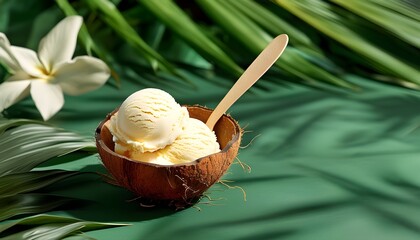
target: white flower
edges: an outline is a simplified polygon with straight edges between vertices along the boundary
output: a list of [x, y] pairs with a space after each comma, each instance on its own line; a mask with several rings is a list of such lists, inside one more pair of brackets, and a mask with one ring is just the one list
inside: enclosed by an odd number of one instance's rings
[[95, 89], [101, 86], [106, 82], [110, 75], [110, 71], [106, 64], [99, 59], [88, 56], [82, 56], [72, 59], [76, 45], [78, 33], [82, 24], [82, 17], [78, 16], [72, 16], [64, 19], [60, 22], [41, 40], [38, 50], [38, 54], [30, 49], [10, 45], [9, 41], [3, 33], [0, 33], [0, 60], [10, 72], [11, 76], [4, 81], [0, 86], [0, 112], [26, 97], [30, 94], [43, 119], [47, 120], [59, 111], [62, 107], [64, 103], [63, 92], [69, 95], [78, 95]]

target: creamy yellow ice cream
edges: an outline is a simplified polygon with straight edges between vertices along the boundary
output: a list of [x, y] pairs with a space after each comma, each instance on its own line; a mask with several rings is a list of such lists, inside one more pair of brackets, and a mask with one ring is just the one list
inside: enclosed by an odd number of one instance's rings
[[147, 88], [136, 92], [131, 95], [124, 101], [115, 115], [111, 117], [110, 124], [110, 128], [115, 144], [115, 152], [126, 155], [124, 152], [152, 152], [163, 148], [173, 143], [178, 136], [182, 133], [186, 121], [189, 117], [188, 111], [185, 107], [181, 107], [174, 99], [171, 95], [162, 90], [151, 88]]
[[162, 149], [153, 152], [139, 153], [130, 156], [134, 159], [139, 159], [143, 161], [163, 165], [182, 164], [190, 162], [202, 157], [219, 152], [220, 151], [220, 147], [217, 141], [215, 133], [208, 128], [204, 123], [199, 120], [193, 118], [189, 118], [186, 123], [184, 130], [172, 144]]
[[197, 159], [220, 151], [220, 147], [217, 141], [215, 133], [208, 128], [203, 122], [193, 118], [189, 118], [188, 110], [176, 103], [172, 96], [165, 92], [159, 89], [148, 88], [139, 91], [129, 96], [123, 103], [116, 114], [110, 118], [110, 128], [115, 144], [115, 152], [135, 160], [163, 165], [171, 165], [191, 162]]

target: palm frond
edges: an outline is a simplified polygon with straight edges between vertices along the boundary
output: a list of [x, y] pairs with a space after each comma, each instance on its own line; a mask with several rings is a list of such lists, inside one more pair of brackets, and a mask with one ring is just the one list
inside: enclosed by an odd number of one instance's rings
[[[82, 200], [68, 197], [36, 192], [41, 189], [80, 173], [76, 172], [60, 170], [36, 171], [30, 170], [48, 159], [81, 149], [95, 151], [96, 149], [91, 139], [47, 125], [42, 122], [24, 119], [16, 119], [12, 120], [0, 119], [0, 222], [17, 216], [39, 214], [78, 203]], [[16, 222], [0, 225], [0, 239], [61, 239], [72, 235], [81, 238], [80, 231], [87, 231], [119, 226], [123, 224], [114, 224], [94, 222], [89, 222], [77, 219], [56, 216], [41, 215], [24, 218]], [[89, 239], [86, 235], [83, 239]]]
[[[171, 0], [154, 1], [148, 0], [138, 0], [144, 6], [164, 23], [173, 31], [180, 36], [195, 49], [205, 57], [212, 61], [216, 64], [229, 71], [235, 75], [239, 76], [243, 71], [221, 48], [205, 35], [195, 23], [188, 16], [185, 12], [184, 12]], [[178, 27], [182, 25], [182, 28]]]
[[[0, 137], [0, 176], [13, 173], [26, 172], [30, 170], [53, 157], [64, 155], [78, 150], [82, 150], [95, 152], [96, 148], [92, 139], [81, 136], [71, 132], [45, 125], [31, 123], [6, 130]], [[3, 123], [3, 126], [12, 126], [27, 121], [25, 120], [8, 120]]]
[[46, 212], [75, 202], [76, 201], [81, 201], [76, 199], [48, 194], [32, 193], [24, 193], [22, 194], [18, 194], [11, 196], [4, 197], [0, 197], [0, 221], [8, 219], [15, 216], [26, 214], [34, 214]]
[[11, 13], [10, 8], [14, 5], [12, 5], [13, 3], [9, 1], [1, 1], [0, 4], [0, 32], [3, 32], [6, 28], [7, 27], [9, 18]]
[[14, 119], [12, 120], [4, 118], [0, 118], [0, 135], [4, 133], [7, 129], [18, 126], [26, 124], [30, 124], [30, 123], [43, 125], [47, 123], [44, 122], [35, 120], [27, 119]]
[[111, 1], [105, 0], [88, 0], [87, 3], [91, 11], [98, 11], [99, 16], [106, 22], [108, 26], [112, 29], [119, 35], [141, 55], [150, 62], [151, 66], [155, 69], [160, 68], [173, 74], [178, 75], [180, 74], [175, 69], [172, 64], [167, 61], [164, 57], [149, 46], [140, 36], [132, 26], [128, 23], [115, 5]]
[[[69, 239], [95, 239], [85, 235], [81, 235], [78, 233], [89, 231], [123, 226], [127, 226], [127, 224], [106, 223], [86, 221], [80, 219], [68, 217], [49, 215], [37, 215], [33, 216], [30, 216], [15, 222], [0, 225], [0, 235], [1, 239], [9, 240], [28, 239], [29, 235], [32, 239], [62, 239], [67, 236]], [[4, 234], [7, 232], [12, 232], [12, 234]]]
[[[184, 56], [166, 59], [162, 56], [170, 56], [171, 49], [180, 47], [179, 41], [206, 59], [215, 67], [222, 68], [228, 73], [237, 75], [242, 72], [241, 66], [245, 66], [276, 35], [283, 33], [289, 34], [291, 43], [281, 60], [276, 64], [281, 70], [281, 78], [295, 81], [316, 84], [321, 82], [352, 89], [359, 89], [345, 76], [355, 74], [377, 80], [389, 81], [395, 84], [415, 89], [419, 88], [418, 73], [418, 64], [410, 51], [413, 46], [418, 53], [418, 15], [409, 2], [372, 0], [367, 2], [359, 0], [348, 2], [340, 0], [318, 1], [290, 1], [276, 0], [272, 2], [263, 2], [250, 0], [220, 1], [199, 0], [192, 2], [138, 0], [134, 2], [126, 2], [103, 0], [75, 1], [70, 4], [67, 0], [58, 0], [57, 3], [66, 14], [83, 13], [90, 20], [87, 25], [98, 25], [97, 16], [106, 23], [105, 29], [93, 27], [93, 35], [100, 33], [103, 38], [111, 37], [109, 29], [116, 33], [123, 39], [115, 45], [129, 44], [142, 59], [146, 59], [154, 70], [160, 68], [179, 77], [174, 67]], [[87, 47], [96, 45], [89, 44], [89, 33], [83, 30], [81, 38]], [[110, 48], [111, 56], [118, 60], [118, 53], [126, 56], [129, 51], [120, 52]], [[132, 56], [125, 59], [138, 62], [139, 58]], [[394, 49], [395, 44], [399, 46], [400, 52]], [[377, 40], [384, 37], [387, 41]], [[103, 40], [93, 39], [97, 42]], [[186, 53], [177, 51], [182, 55]]]
[[229, 3], [237, 9], [242, 12], [250, 19], [268, 31], [273, 35], [278, 35], [281, 33], [287, 33], [290, 39], [290, 43], [294, 46], [306, 47], [315, 51], [322, 51], [314, 43], [306, 33], [298, 28], [294, 26], [266, 8], [256, 2], [247, 0], [240, 0], [236, 1], [229, 1]]
[[58, 170], [54, 171], [46, 171], [30, 172], [33, 168], [53, 157], [63, 155], [80, 149], [89, 150], [95, 152], [96, 148], [91, 140], [85, 137], [50, 126], [38, 121], [23, 119], [16, 119], [12, 120], [0, 119], [0, 221], [19, 215], [26, 214], [42, 213], [66, 205], [75, 201], [73, 198], [57, 196], [48, 194], [35, 193], [35, 191], [72, 176], [79, 173], [75, 172]]
[[383, 74], [393, 76], [399, 79], [399, 82], [406, 81], [413, 84], [406, 84], [414, 87], [420, 84], [419, 76], [420, 72], [397, 58], [381, 48], [365, 40], [362, 36], [370, 31], [364, 28], [362, 24], [356, 24], [347, 18], [350, 18], [349, 13], [341, 11], [328, 2], [316, 0], [312, 1], [291, 1], [275, 0], [276, 3], [283, 7], [331, 38], [337, 41], [364, 57], [365, 64], [374, 66], [377, 71]]
[[34, 171], [21, 173], [11, 174], [0, 177], [0, 197], [6, 197], [37, 190], [50, 185], [66, 178], [71, 177], [77, 174], [80, 174], [80, 172], [76, 172], [59, 170], [52, 170], [48, 171]]
[[[203, 10], [207, 12], [212, 19], [225, 28], [226, 32], [230, 34], [246, 47], [250, 51], [255, 55], [261, 52], [273, 37], [266, 32], [253, 22], [246, 17], [226, 1], [208, 0], [198, 0], [197, 2], [201, 5]], [[323, 81], [345, 87], [354, 89], [355, 87], [347, 82], [340, 79], [308, 61], [293, 47], [288, 47], [284, 53], [280, 61], [276, 61], [276, 66], [280, 67], [285, 72], [292, 76], [294, 76], [304, 80], [310, 83], [316, 80]]]
[[417, 1], [390, 1], [374, 0], [369, 1], [377, 5], [393, 11], [408, 17], [415, 20], [420, 21], [420, 16], [418, 13], [418, 9], [419, 9]]
[[394, 34], [398, 37], [412, 45], [420, 48], [420, 28], [419, 19], [413, 19], [402, 14], [399, 14], [394, 11], [389, 10], [395, 8], [392, 6], [400, 4], [399, 2], [387, 1], [392, 5], [390, 9], [384, 7], [372, 1], [368, 1], [356, 0], [352, 1], [336, 0], [331, 1], [357, 14], [364, 18], [368, 19], [373, 22], [388, 30], [390, 34]]

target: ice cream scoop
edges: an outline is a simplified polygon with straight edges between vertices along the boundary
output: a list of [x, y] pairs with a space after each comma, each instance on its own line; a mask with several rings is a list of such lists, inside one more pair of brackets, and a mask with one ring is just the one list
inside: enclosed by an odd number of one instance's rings
[[217, 141], [215, 133], [211, 130], [202, 122], [193, 118], [189, 118], [188, 110], [177, 103], [172, 96], [162, 90], [151, 88], [147, 88], [134, 93], [127, 98], [116, 113], [110, 118], [110, 132], [112, 133], [115, 144], [114, 151], [131, 159], [134, 160], [164, 165], [170, 165], [190, 162], [202, 157], [220, 151]]
[[152, 152], [163, 148], [173, 143], [178, 136], [182, 133], [186, 121], [189, 117], [187, 109], [178, 104], [171, 95], [160, 89], [148, 88], [136, 92], [129, 96], [121, 105], [118, 112], [111, 117], [110, 124], [110, 128], [115, 144], [115, 151], [120, 154], [130, 156], [131, 152], [138, 153]]
[[138, 152], [132, 153], [129, 157], [132, 159], [156, 164], [165, 165], [182, 164], [194, 161], [203, 157], [220, 151], [220, 147], [214, 132], [209, 129], [202, 121], [194, 118], [189, 118], [186, 122], [184, 130], [173, 143], [162, 149], [152, 152], [148, 152], [142, 153]]
[[[112, 139], [113, 137], [110, 131], [110, 118], [115, 114], [116, 110], [107, 116], [98, 126], [95, 136], [99, 154], [103, 163], [115, 180], [114, 183], [126, 188], [133, 192], [140, 197], [139, 201], [146, 204], [160, 204], [173, 206], [180, 208], [193, 204], [195, 199], [216, 182], [227, 170], [235, 158], [239, 149], [241, 137], [241, 129], [235, 120], [229, 116], [225, 115], [217, 122], [214, 129], [221, 151], [199, 158], [194, 161], [183, 164], [168, 165], [154, 164], [141, 161], [137, 161], [114, 152], [115, 143]], [[188, 110], [191, 117], [204, 123], [209, 116], [212, 110], [198, 106], [188, 106]]]

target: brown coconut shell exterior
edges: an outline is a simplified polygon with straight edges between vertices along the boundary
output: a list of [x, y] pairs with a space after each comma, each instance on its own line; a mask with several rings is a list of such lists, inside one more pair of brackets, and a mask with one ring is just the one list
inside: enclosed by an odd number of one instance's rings
[[[128, 189], [143, 200], [154, 203], [162, 203], [172, 205], [179, 207], [193, 203], [195, 199], [199, 198], [206, 190], [220, 179], [227, 170], [237, 155], [241, 139], [241, 130], [237, 122], [231, 116], [223, 115], [214, 128], [219, 143], [222, 150], [219, 152], [196, 160], [190, 163], [167, 166], [136, 161], [114, 152], [114, 144], [111, 133], [108, 128], [108, 122], [110, 118], [117, 110], [107, 116], [105, 120], [101, 122], [96, 131], [96, 143], [99, 153], [101, 159], [106, 168], [114, 178], [118, 185]], [[188, 106], [187, 108], [191, 117], [205, 122], [211, 114], [212, 110], [201, 106]]]

